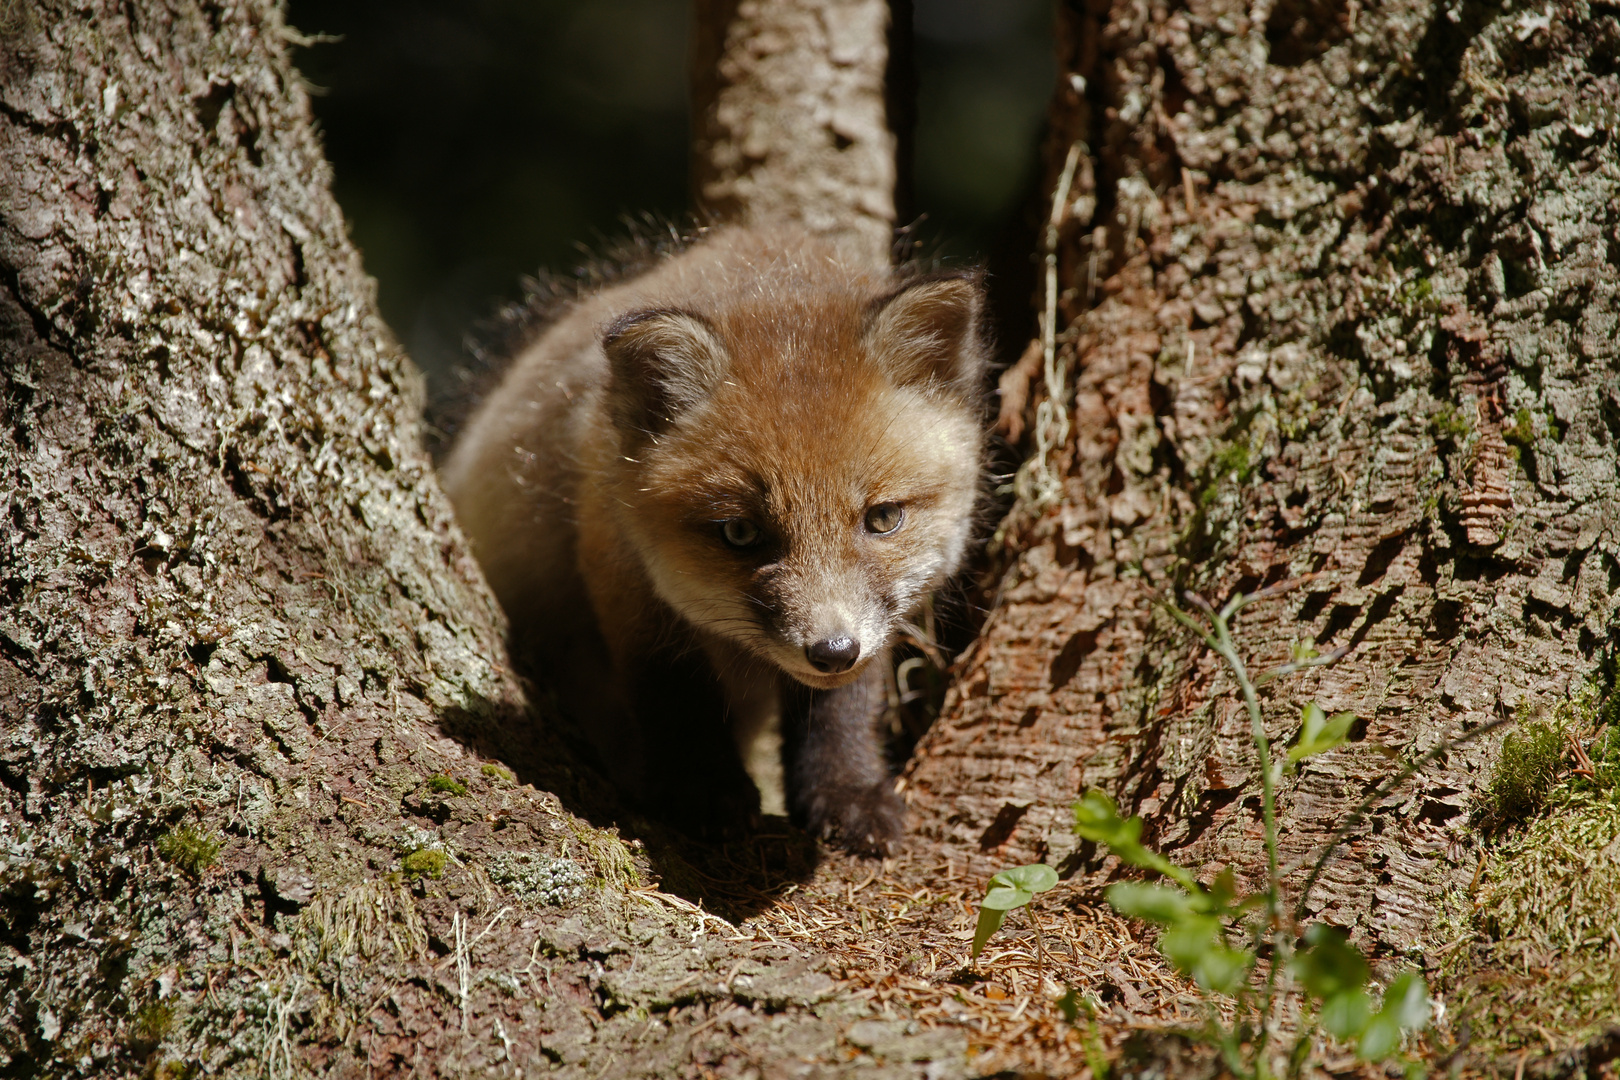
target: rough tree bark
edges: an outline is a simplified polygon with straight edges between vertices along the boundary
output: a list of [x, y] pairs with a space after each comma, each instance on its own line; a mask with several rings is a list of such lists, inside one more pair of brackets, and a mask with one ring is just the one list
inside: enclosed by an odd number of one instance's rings
[[[1256, 667], [1286, 661], [1295, 642], [1349, 650], [1338, 664], [1272, 685], [1264, 701], [1270, 737], [1288, 738], [1306, 700], [1357, 713], [1354, 744], [1311, 763], [1281, 791], [1284, 860], [1310, 857], [1360, 798], [1404, 760], [1522, 706], [1546, 710], [1577, 695], [1611, 646], [1620, 572], [1616, 327], [1620, 160], [1614, 136], [1620, 20], [1612, 7], [1574, 3], [1532, 8], [1482, 3], [1191, 0], [1184, 5], [1064, 3], [1059, 51], [1069, 82], [1054, 105], [1047, 180], [1055, 186], [1071, 145], [1081, 150], [1059, 242], [1059, 359], [1069, 361], [1072, 436], [1052, 457], [1062, 501], [1042, 511], [1023, 502], [1003, 527], [1004, 572], [986, 628], [907, 778], [920, 832], [981, 872], [1044, 858], [1095, 883], [1118, 871], [1070, 834], [1070, 802], [1097, 785], [1146, 818], [1153, 842], [1195, 867], [1263, 871], [1254, 752], [1233, 681], [1154, 604], [1188, 586], [1212, 598], [1310, 574], [1307, 583], [1243, 616], [1239, 642]], [[1447, 892], [1465, 892], [1481, 861], [1468, 813], [1488, 776], [1500, 733], [1453, 752], [1382, 803], [1332, 862], [1308, 906], [1384, 954], [1424, 955], [1447, 941], [1435, 925]], [[1006, 385], [1049, 395], [1034, 351]]]
[[753, 223], [792, 221], [853, 246], [875, 262], [888, 263], [895, 222], [896, 146], [886, 102], [890, 19], [889, 0], [696, 0], [693, 58], [693, 189], [701, 211], [717, 219]]
[[[9, 1075], [466, 1073], [490, 1068], [629, 1077], [713, 1068], [813, 1075], [847, 1056], [841, 1033], [863, 1012], [792, 949], [744, 938], [683, 902], [637, 885], [649, 864], [643, 850], [565, 810], [598, 804], [505, 669], [500, 616], [464, 546], [418, 442], [419, 380], [387, 332], [342, 223], [276, 3], [36, 3], [0, 7], [0, 493], [0, 985], [0, 1070]], [[956, 1075], [960, 1043], [900, 1041], [896, 1065], [864, 1069], [881, 1076]], [[518, 782], [484, 755], [497, 753], [548, 791]]]

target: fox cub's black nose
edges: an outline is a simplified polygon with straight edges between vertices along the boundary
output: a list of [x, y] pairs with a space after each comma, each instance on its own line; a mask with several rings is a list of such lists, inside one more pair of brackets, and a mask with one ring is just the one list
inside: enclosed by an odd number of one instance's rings
[[849, 670], [854, 664], [860, 653], [859, 643], [847, 635], [841, 635], [836, 637], [815, 642], [807, 647], [806, 654], [811, 663], [818, 671], [829, 674], [838, 674]]

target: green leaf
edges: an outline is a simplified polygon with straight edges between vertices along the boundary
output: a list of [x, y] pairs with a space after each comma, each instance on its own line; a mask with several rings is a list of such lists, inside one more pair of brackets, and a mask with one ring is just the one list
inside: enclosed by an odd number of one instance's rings
[[1385, 1060], [1399, 1048], [1401, 1037], [1400, 1025], [1392, 1018], [1381, 1011], [1368, 1021], [1360, 1040], [1358, 1054], [1364, 1060], [1371, 1062], [1379, 1062]]
[[1237, 896], [1236, 881], [1233, 869], [1229, 866], [1224, 868], [1209, 885], [1209, 897], [1215, 910], [1225, 912], [1233, 903]]
[[1360, 951], [1349, 944], [1345, 932], [1322, 923], [1314, 923], [1305, 932], [1306, 947], [1295, 954], [1292, 963], [1293, 969], [1307, 990], [1320, 1000], [1325, 1001], [1344, 991], [1358, 990], [1365, 985], [1369, 974], [1368, 966]]
[[992, 885], [982, 902], [982, 908], [1004, 911], [1024, 906], [1033, 898], [1033, 894], [1025, 890], [1008, 887], [999, 887]]
[[1069, 987], [1064, 995], [1057, 1000], [1056, 1004], [1067, 1022], [1073, 1024], [1077, 1022], [1083, 1007], [1083, 1001], [1079, 994], [1073, 987]]
[[1005, 917], [1005, 910], [985, 907], [980, 912], [971, 950], [971, 958], [976, 961], [985, 944], [1001, 925]]
[[1324, 1029], [1336, 1037], [1348, 1041], [1362, 1034], [1372, 1014], [1370, 1001], [1365, 992], [1358, 989], [1339, 992], [1328, 998], [1324, 1003], [1321, 1014], [1321, 1023]]
[[1100, 790], [1090, 789], [1073, 807], [1075, 818], [1074, 832], [1085, 839], [1107, 845], [1122, 857], [1124, 848], [1138, 847], [1142, 824], [1140, 818], [1122, 819], [1112, 798]]
[[1402, 1030], [1415, 1030], [1427, 1024], [1431, 1014], [1431, 1006], [1424, 981], [1416, 972], [1408, 970], [1396, 977], [1385, 994], [1383, 1006], [1369, 1021], [1363, 1034], [1358, 1052], [1365, 1061], [1383, 1061], [1399, 1047]]
[[1151, 883], [1129, 882], [1117, 882], [1106, 888], [1105, 897], [1118, 913], [1169, 927], [1200, 917], [1191, 897], [1181, 889]]
[[1044, 864], [1030, 864], [1009, 870], [1000, 872], [992, 877], [991, 884], [1020, 889], [1032, 894], [1047, 891], [1058, 883], [1058, 873], [1051, 867]]
[[1034, 894], [1046, 891], [1055, 886], [1058, 880], [1057, 871], [1044, 864], [1032, 864], [996, 873], [990, 880], [983, 906], [1003, 910], [1018, 908], [1030, 902]]
[[986, 895], [982, 902], [971, 955], [976, 960], [988, 938], [1000, 927], [1007, 911], [1021, 907], [1029, 903], [1036, 893], [1047, 891], [1057, 883], [1058, 875], [1054, 869], [1044, 864], [1030, 864], [995, 874], [990, 880]]
[[1233, 993], [1239, 988], [1253, 959], [1253, 954], [1242, 950], [1235, 950], [1226, 945], [1220, 921], [1211, 915], [1190, 914], [1164, 932], [1159, 941], [1159, 949], [1177, 969], [1190, 976], [1204, 989], [1222, 993]]
[[1115, 802], [1105, 793], [1093, 788], [1079, 801], [1073, 804], [1075, 819], [1074, 832], [1083, 838], [1106, 846], [1125, 863], [1157, 872], [1178, 882], [1191, 891], [1199, 891], [1192, 874], [1139, 843], [1144, 823], [1139, 816], [1121, 820]]
[[1190, 973], [1199, 985], [1210, 991], [1231, 995], [1237, 993], [1245, 981], [1249, 969], [1255, 960], [1251, 951], [1233, 949], [1222, 944], [1207, 951]]
[[1255, 893], [1243, 897], [1230, 907], [1228, 914], [1234, 916], [1245, 914], [1254, 911], [1262, 910], [1266, 907], [1267, 899], [1266, 895], [1262, 893]]
[[1305, 706], [1302, 716], [1302, 727], [1298, 741], [1288, 752], [1288, 762], [1293, 763], [1338, 747], [1345, 742], [1351, 725], [1355, 718], [1353, 713], [1343, 712], [1329, 718], [1318, 704], [1313, 701]]
[[1189, 973], [1196, 968], [1210, 950], [1221, 947], [1220, 923], [1212, 917], [1193, 914], [1168, 927], [1159, 940], [1160, 951], [1180, 970]]
[[1390, 1013], [1402, 1029], [1415, 1030], [1424, 1027], [1430, 1020], [1432, 1009], [1423, 978], [1414, 971], [1408, 970], [1398, 975], [1386, 992], [1381, 1013]]

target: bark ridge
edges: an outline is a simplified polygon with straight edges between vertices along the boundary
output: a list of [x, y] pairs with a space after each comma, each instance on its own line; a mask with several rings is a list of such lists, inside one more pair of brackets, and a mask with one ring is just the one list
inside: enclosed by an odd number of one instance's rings
[[[1058, 344], [1070, 356], [1073, 436], [1057, 460], [1066, 477], [1063, 505], [1041, 515], [1019, 509], [1001, 534], [1010, 556], [987, 627], [908, 778], [922, 833], [984, 872], [1041, 858], [1098, 881], [1118, 872], [1069, 835], [1069, 803], [1099, 785], [1147, 819], [1153, 842], [1196, 866], [1263, 867], [1252, 749], [1237, 692], [1215, 658], [1187, 642], [1154, 603], [1189, 586], [1213, 597], [1310, 574], [1309, 584], [1244, 616], [1240, 640], [1256, 668], [1286, 661], [1295, 645], [1349, 650], [1339, 664], [1272, 686], [1265, 705], [1270, 736], [1288, 739], [1305, 700], [1358, 714], [1355, 743], [1307, 766], [1283, 791], [1284, 860], [1308, 859], [1353, 805], [1403, 760], [1520, 707], [1550, 709], [1580, 692], [1612, 638], [1620, 497], [1616, 481], [1616, 147], [1596, 124], [1620, 89], [1610, 61], [1619, 27], [1611, 9], [1572, 3], [1529, 14], [1487, 4], [1241, 4], [1203, 0], [1182, 7], [1065, 5], [1061, 19], [1067, 85], [1053, 107], [1052, 176], [1076, 139], [1086, 151], [1062, 219]], [[1467, 811], [1488, 777], [1497, 737], [1461, 748], [1385, 801], [1329, 866], [1310, 908], [1394, 954], [1440, 944], [1434, 923], [1448, 890], [1466, 889], [1479, 859]]]

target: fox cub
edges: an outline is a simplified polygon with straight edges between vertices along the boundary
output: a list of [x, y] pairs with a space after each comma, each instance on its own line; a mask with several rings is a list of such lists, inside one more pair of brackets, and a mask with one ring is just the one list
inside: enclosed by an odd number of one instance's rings
[[959, 567], [970, 537], [984, 454], [982, 391], [987, 365], [980, 281], [972, 274], [921, 275], [865, 268], [801, 231], [716, 229], [640, 276], [581, 298], [524, 349], [473, 417], [445, 463], [444, 482], [488, 579], [509, 616], [515, 656], [540, 685], [552, 688], [620, 786], [654, 812], [699, 833], [737, 823], [758, 811], [758, 795], [738, 752], [772, 718], [780, 725], [786, 805], [795, 822], [851, 851], [880, 855], [897, 849], [904, 811], [886, 768], [876, 724], [886, 702], [886, 657], [898, 626]]

